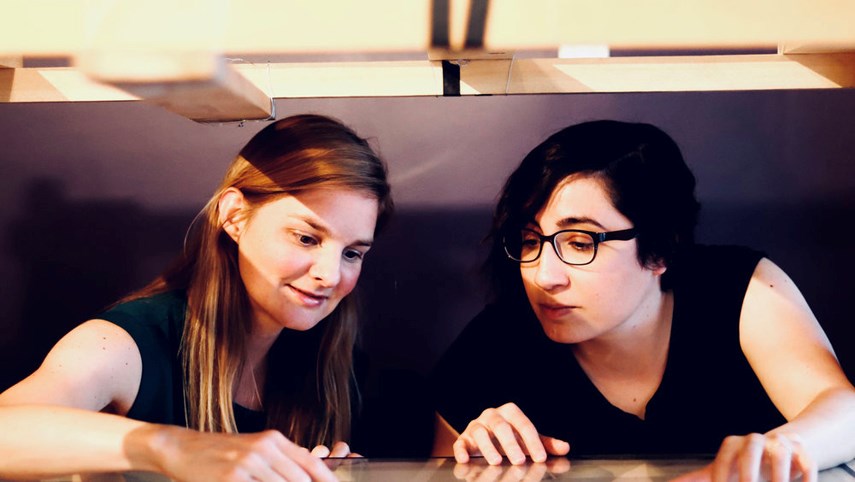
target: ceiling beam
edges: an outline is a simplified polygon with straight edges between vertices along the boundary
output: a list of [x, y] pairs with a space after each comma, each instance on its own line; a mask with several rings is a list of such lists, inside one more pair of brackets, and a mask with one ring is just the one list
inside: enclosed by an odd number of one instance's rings
[[[654, 92], [855, 88], [855, 53], [820, 53], [822, 54], [646, 57], [625, 57], [594, 59], [520, 59], [476, 60], [460, 62], [460, 95], [480, 95], [617, 92]], [[221, 107], [209, 109], [213, 116], [207, 115], [204, 107], [188, 117], [200, 120], [235, 120], [252, 118], [252, 112], [263, 117], [271, 99], [335, 97], [443, 96], [443, 69], [440, 61], [396, 61], [392, 62], [356, 62], [249, 64], [231, 64], [212, 90], [205, 91], [201, 84], [197, 87], [201, 100], [190, 102], [179, 101], [188, 91], [181, 92], [181, 84], [141, 84], [137, 87], [121, 82], [116, 84], [127, 90], [95, 82], [74, 68], [42, 68], [0, 69], [0, 102], [125, 101], [147, 98], [180, 113], [183, 108], [174, 105], [204, 105], [224, 93], [238, 96], [240, 104], [254, 110], [238, 115], [224, 100]], [[242, 94], [240, 85], [251, 86], [252, 95]]]
[[[179, 50], [204, 49], [229, 55], [254, 54], [389, 51], [426, 51], [433, 47], [432, 28], [436, 22], [450, 24], [449, 36], [454, 50], [460, 48], [468, 26], [468, 8], [473, 0], [450, 0], [447, 18], [433, 16], [433, 5], [444, 0], [331, 0], [310, 2], [303, 0], [206, 0], [126, 2], [99, 0], [6, 0], [3, 4], [3, 27], [0, 31], [0, 55], [73, 56], [90, 48], [102, 38], [142, 40], [148, 44], [162, 43]], [[565, 44], [607, 44], [616, 48], [721, 47], [775, 46], [781, 43], [815, 44], [855, 50], [855, 29], [851, 29], [851, 19], [855, 18], [855, 2], [848, 0], [736, 0], [694, 1], [676, 0], [611, 0], [603, 3], [586, 0], [495, 0], [488, 2], [482, 46], [489, 50], [514, 50], [550, 48]]]
[[0, 56], [0, 68], [18, 68], [23, 67], [23, 56]]

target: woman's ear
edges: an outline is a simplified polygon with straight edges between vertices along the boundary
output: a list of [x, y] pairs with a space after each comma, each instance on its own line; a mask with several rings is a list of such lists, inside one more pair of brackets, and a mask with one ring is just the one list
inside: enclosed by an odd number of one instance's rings
[[664, 260], [660, 258], [651, 263], [650, 269], [652, 270], [655, 275], [660, 276], [664, 274], [667, 270], [667, 266]]
[[246, 220], [244, 215], [246, 206], [246, 201], [242, 193], [239, 189], [232, 187], [228, 187], [220, 196], [218, 203], [219, 222], [225, 232], [237, 243], [244, 229]]
[[662, 258], [657, 257], [657, 258], [646, 261], [643, 265], [643, 269], [644, 268], [651, 271], [654, 275], [659, 276], [663, 275], [667, 270], [667, 266], [665, 260]]

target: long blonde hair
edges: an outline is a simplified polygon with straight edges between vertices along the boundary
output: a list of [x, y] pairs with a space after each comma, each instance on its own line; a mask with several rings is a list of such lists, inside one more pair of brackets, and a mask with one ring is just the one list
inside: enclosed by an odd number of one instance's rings
[[[210, 432], [236, 432], [232, 389], [246, 356], [246, 338], [251, 329], [249, 301], [238, 269], [236, 244], [225, 233], [219, 220], [218, 202], [222, 192], [231, 187], [241, 190], [252, 209], [285, 195], [316, 188], [342, 188], [367, 192], [378, 200], [379, 212], [376, 230], [380, 229], [393, 209], [385, 165], [364, 140], [338, 121], [318, 115], [301, 115], [282, 119], [265, 127], [250, 140], [231, 164], [220, 186], [191, 226], [183, 252], [172, 267], [156, 280], [126, 299], [135, 299], [174, 289], [187, 289], [187, 308], [182, 344], [187, 421], [189, 427]], [[335, 310], [315, 327], [303, 333], [285, 330], [268, 355], [268, 367], [263, 396], [268, 428], [277, 428], [298, 444], [310, 446], [348, 439], [351, 419], [352, 352], [357, 330], [356, 298], [352, 294], [343, 299]], [[295, 338], [287, 344], [286, 337]]]

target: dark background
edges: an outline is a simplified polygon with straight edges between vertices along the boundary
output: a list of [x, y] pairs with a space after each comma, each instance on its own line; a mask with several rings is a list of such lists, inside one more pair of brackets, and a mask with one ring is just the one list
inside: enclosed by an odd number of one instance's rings
[[[855, 129], [851, 120], [855, 107], [855, 90], [697, 93], [598, 94], [278, 100], [277, 117], [307, 112], [336, 116], [371, 140], [389, 164], [398, 213], [369, 256], [360, 285], [366, 310], [361, 340], [377, 366], [425, 374], [458, 331], [480, 308], [486, 291], [477, 270], [485, 252], [480, 242], [489, 225], [492, 206], [501, 184], [525, 153], [552, 132], [568, 124], [599, 118], [652, 122], [675, 137], [698, 178], [698, 194], [703, 204], [698, 236], [701, 242], [744, 244], [763, 249], [797, 282], [830, 338], [850, 380], [855, 372], [855, 341], [850, 302], [855, 293], [852, 221], [855, 208]], [[264, 122], [199, 124], [144, 103], [0, 104], [0, 338], [0, 391], [32, 371], [58, 337], [114, 300], [153, 278], [180, 248], [186, 227], [214, 189], [231, 159]], [[477, 367], [462, 367], [477, 376]]]

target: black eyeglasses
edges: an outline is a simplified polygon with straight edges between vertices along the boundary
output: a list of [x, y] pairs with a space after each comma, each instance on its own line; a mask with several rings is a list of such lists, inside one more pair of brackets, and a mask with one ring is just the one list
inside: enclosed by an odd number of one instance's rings
[[608, 232], [594, 232], [574, 229], [562, 230], [546, 236], [529, 229], [522, 229], [517, 236], [503, 236], [503, 245], [508, 258], [521, 263], [533, 262], [539, 258], [546, 242], [552, 245], [558, 257], [565, 263], [571, 265], [586, 265], [592, 263], [596, 256], [598, 245], [603, 242], [614, 240], [632, 240], [637, 234], [634, 228]]

